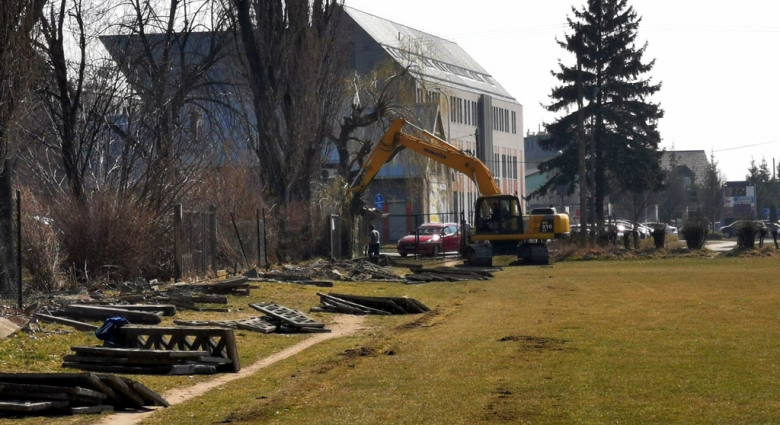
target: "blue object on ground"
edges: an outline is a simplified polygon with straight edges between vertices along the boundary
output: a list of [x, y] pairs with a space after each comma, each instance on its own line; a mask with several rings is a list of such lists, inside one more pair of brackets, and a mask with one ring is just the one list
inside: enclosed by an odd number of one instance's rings
[[104, 341], [104, 346], [116, 346], [119, 338], [119, 329], [123, 326], [130, 323], [128, 320], [122, 317], [112, 317], [105, 320], [104, 324], [94, 332], [97, 338]]

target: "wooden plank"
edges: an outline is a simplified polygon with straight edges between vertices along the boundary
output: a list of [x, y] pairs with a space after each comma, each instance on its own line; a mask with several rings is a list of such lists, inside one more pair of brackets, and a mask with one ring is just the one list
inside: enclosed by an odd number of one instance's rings
[[98, 414], [106, 412], [110, 412], [114, 411], [114, 407], [110, 405], [99, 405], [95, 406], [91, 406], [71, 407], [68, 412], [73, 415], [84, 414]]
[[53, 323], [72, 327], [77, 330], [82, 331], [95, 332], [98, 328], [97, 326], [82, 322], [64, 318], [39, 313], [35, 313], [34, 317], [42, 322]]
[[65, 308], [61, 315], [81, 319], [93, 319], [104, 320], [111, 317], [123, 317], [132, 323], [149, 324], [159, 324], [161, 320], [160, 316], [152, 313], [133, 311], [116, 308], [108, 308], [100, 306], [82, 305], [70, 305]]
[[38, 402], [26, 401], [7, 400], [3, 401], [0, 401], [0, 411], [7, 412], [34, 412], [57, 409], [67, 408], [70, 403], [66, 401], [48, 401]]
[[93, 389], [107, 395], [109, 399], [117, 397], [111, 388], [105, 384], [95, 375], [91, 373], [13, 373], [0, 373], [0, 382], [30, 384], [48, 385], [62, 387], [67, 387], [78, 386]]
[[406, 310], [394, 303], [390, 299], [383, 297], [370, 297], [349, 295], [330, 293], [329, 295], [341, 299], [356, 303], [356, 304], [365, 305], [377, 309], [386, 311], [395, 314], [407, 314]]
[[188, 351], [166, 350], [150, 350], [127, 348], [97, 347], [87, 346], [71, 347], [71, 350], [79, 354], [85, 354], [91, 356], [105, 356], [123, 358], [163, 359], [192, 359], [211, 354], [204, 351]]
[[87, 364], [67, 362], [63, 362], [62, 367], [77, 369], [93, 372], [111, 373], [130, 374], [138, 374], [153, 375], [166, 374], [170, 372], [173, 366], [160, 366], [138, 367], [115, 365], [103, 365]]
[[73, 396], [72, 398], [105, 400], [107, 397], [104, 393], [80, 387], [68, 387], [45, 385], [35, 385], [15, 383], [8, 383], [0, 382], [0, 392], [26, 392], [40, 394], [48, 393], [66, 397]]
[[377, 309], [347, 300], [331, 295], [320, 293], [316, 294], [322, 299], [331, 300], [337, 303], [363, 310], [369, 313], [381, 315], [388, 315], [392, 314], [386, 311]]
[[153, 313], [161, 311], [163, 312], [163, 316], [174, 316], [176, 313], [176, 306], [171, 304], [133, 304], [129, 305], [113, 304], [109, 304], [107, 305], [103, 305], [100, 307], [115, 308], [126, 310], [145, 312]]
[[201, 295], [197, 296], [193, 296], [189, 297], [189, 300], [194, 303], [213, 304], [227, 304], [228, 302], [227, 297], [223, 295]]
[[186, 360], [185, 359], [143, 358], [126, 358], [110, 357], [88, 356], [67, 355], [62, 357], [64, 362], [69, 362], [89, 364], [127, 365], [136, 366], [159, 366], [183, 364]]
[[120, 378], [114, 375], [106, 374], [102, 374], [97, 376], [102, 382], [112, 388], [117, 395], [116, 400], [121, 407], [141, 408], [145, 406], [143, 399]]
[[[241, 368], [240, 364], [239, 355], [237, 351], [237, 347], [235, 339], [234, 333], [231, 329], [230, 331], [225, 333], [222, 337], [226, 344], [227, 357], [232, 360], [232, 364], [233, 372], [239, 372]], [[213, 354], [219, 354], [218, 352]]]
[[144, 385], [136, 381], [126, 378], [122, 378], [125, 383], [131, 388], [144, 400], [146, 405], [169, 407], [170, 405], [166, 399], [161, 396]]

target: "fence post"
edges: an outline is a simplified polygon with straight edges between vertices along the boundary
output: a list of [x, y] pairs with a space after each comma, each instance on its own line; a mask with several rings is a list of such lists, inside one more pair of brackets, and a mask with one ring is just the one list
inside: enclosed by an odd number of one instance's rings
[[265, 265], [267, 271], [270, 267], [268, 260], [268, 258], [267, 251], [268, 253], [267, 244], [267, 222], [265, 212], [265, 208], [263, 208], [263, 213], [262, 217], [263, 221], [263, 249]]
[[261, 229], [261, 225], [260, 210], [256, 208], [256, 228], [257, 250], [257, 267], [260, 268], [262, 264], [262, 254], [263, 256], [262, 248]]
[[23, 308], [22, 275], [22, 230], [21, 201], [21, 190], [16, 190], [17, 224], [17, 251], [18, 271], [17, 275], [18, 279], [18, 306], [21, 311]]
[[209, 209], [209, 245], [211, 268], [215, 276], [218, 268], [217, 263], [217, 221], [216, 212], [217, 210], [215, 205], [211, 205]]
[[419, 233], [418, 228], [419, 230], [418, 223], [418, 215], [414, 215], [415, 221], [414, 229], [415, 235], [415, 259], [419, 259]]
[[176, 281], [180, 281], [182, 277], [182, 219], [183, 215], [182, 204], [176, 204], [174, 207], [174, 277]]
[[249, 266], [248, 260], [242, 239], [236, 222], [235, 217], [233, 212], [230, 213], [233, 226], [237, 237], [243, 258], [245, 267], [248, 268]]

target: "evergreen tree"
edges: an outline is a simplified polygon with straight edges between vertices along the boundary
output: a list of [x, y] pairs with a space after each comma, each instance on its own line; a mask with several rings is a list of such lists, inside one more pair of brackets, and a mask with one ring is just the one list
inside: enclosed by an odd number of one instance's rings
[[748, 173], [745, 178], [750, 184], [756, 185], [760, 183], [767, 182], [771, 179], [771, 172], [768, 165], [765, 156], [759, 165], [757, 165], [755, 159], [751, 157], [750, 165], [748, 169]]
[[[609, 194], [624, 190], [639, 192], [657, 189], [661, 184], [663, 176], [659, 163], [661, 154], [658, 149], [660, 138], [656, 123], [663, 115], [661, 108], [649, 98], [660, 90], [660, 84], [653, 84], [646, 74], [652, 70], [655, 61], [642, 61], [647, 45], [637, 47], [636, 42], [637, 32], [641, 19], [626, 0], [588, 0], [587, 5], [581, 9], [572, 8], [573, 16], [566, 18], [571, 31], [559, 45], [567, 51], [580, 57], [583, 72], [581, 77], [589, 103], [584, 108], [588, 134], [585, 138], [588, 144], [594, 143], [595, 158], [589, 156], [587, 161], [593, 161], [595, 172], [595, 197], [597, 220], [603, 222], [604, 200]], [[551, 179], [533, 194], [541, 195], [559, 185], [568, 185], [572, 191], [578, 181], [578, 123], [577, 116], [578, 92], [577, 88], [578, 66], [559, 63], [559, 70], [551, 72], [561, 83], [550, 93], [551, 103], [545, 107], [553, 113], [564, 113], [554, 122], [546, 125], [550, 138], [539, 143], [545, 150], [556, 151], [561, 150], [562, 154], [540, 165], [540, 170], [551, 175]]]

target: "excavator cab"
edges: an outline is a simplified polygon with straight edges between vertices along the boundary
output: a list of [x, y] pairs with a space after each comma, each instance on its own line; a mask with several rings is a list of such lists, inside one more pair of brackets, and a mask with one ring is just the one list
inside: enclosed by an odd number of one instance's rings
[[521, 205], [519, 200], [516, 196], [508, 195], [481, 196], [477, 201], [476, 208], [476, 223], [475, 235], [514, 235], [523, 233], [523, 221]]

